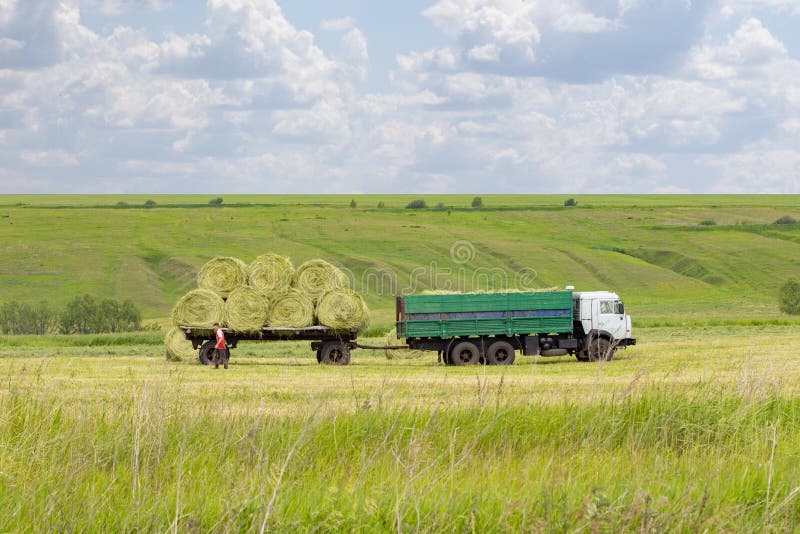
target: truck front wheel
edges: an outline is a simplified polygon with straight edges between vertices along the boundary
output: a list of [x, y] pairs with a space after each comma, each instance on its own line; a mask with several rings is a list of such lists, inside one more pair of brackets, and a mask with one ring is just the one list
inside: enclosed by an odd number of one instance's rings
[[507, 341], [496, 341], [489, 346], [486, 355], [486, 362], [490, 365], [510, 365], [514, 363], [515, 359], [515, 351], [513, 346]]
[[476, 344], [470, 341], [463, 341], [454, 346], [450, 353], [449, 362], [453, 365], [458, 366], [478, 364], [480, 358], [480, 350]]
[[588, 357], [589, 361], [609, 361], [613, 358], [615, 350], [609, 340], [601, 337], [595, 337], [590, 341], [588, 351]]

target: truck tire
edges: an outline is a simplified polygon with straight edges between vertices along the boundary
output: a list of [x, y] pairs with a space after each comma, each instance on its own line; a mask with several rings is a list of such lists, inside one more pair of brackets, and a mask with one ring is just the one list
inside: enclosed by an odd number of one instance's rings
[[463, 341], [456, 344], [451, 350], [448, 358], [451, 365], [459, 366], [468, 365], [473, 365], [479, 363], [480, 359], [480, 349], [473, 341]]
[[615, 350], [613, 349], [609, 340], [602, 337], [595, 337], [589, 342], [588, 355], [589, 361], [609, 361], [613, 358]]
[[350, 363], [350, 352], [349, 348], [345, 343], [337, 341], [328, 341], [323, 344], [319, 351], [319, 359], [320, 363], [328, 365], [334, 365], [345, 366]]
[[204, 342], [199, 350], [199, 362], [203, 365], [210, 365], [212, 362], [214, 347], [215, 343], [213, 340], [209, 340]]
[[511, 343], [504, 341], [496, 341], [490, 344], [486, 353], [486, 361], [488, 365], [510, 365], [514, 363], [515, 359], [515, 350]]

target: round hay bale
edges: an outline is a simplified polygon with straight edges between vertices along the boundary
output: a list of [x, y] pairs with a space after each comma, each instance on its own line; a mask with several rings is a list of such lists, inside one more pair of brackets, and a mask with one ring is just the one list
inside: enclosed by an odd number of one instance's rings
[[224, 323], [224, 302], [222, 298], [212, 291], [205, 289], [198, 289], [190, 292], [180, 299], [173, 311], [172, 318], [176, 326], [206, 327], [210, 328], [215, 323]]
[[349, 281], [346, 275], [342, 271], [331, 264], [323, 260], [309, 260], [301, 265], [295, 273], [293, 281], [293, 287], [305, 294], [312, 300], [316, 305], [324, 295], [330, 291], [341, 289], [345, 289], [349, 287]]
[[227, 257], [218, 257], [211, 260], [204, 265], [198, 274], [198, 287], [212, 291], [223, 298], [226, 298], [236, 289], [247, 285], [247, 267], [242, 261], [235, 258]]
[[232, 292], [225, 303], [224, 312], [224, 321], [227, 326], [235, 331], [248, 332], [259, 331], [267, 322], [268, 308], [266, 299], [263, 294], [255, 289], [248, 287], [243, 287], [237, 289]]
[[316, 308], [316, 316], [320, 324], [336, 330], [348, 330], [353, 329], [362, 330], [369, 325], [369, 310], [362, 296], [350, 290], [334, 290], [327, 293], [323, 296]]
[[196, 357], [197, 353], [194, 349], [192, 342], [186, 339], [184, 331], [179, 328], [175, 327], [167, 331], [164, 341], [166, 359], [169, 361], [185, 361], [190, 360]]
[[[418, 359], [426, 355], [426, 351], [407, 349], [387, 349], [385, 351], [386, 358], [390, 360], [399, 359]], [[405, 341], [397, 338], [397, 333], [396, 329], [393, 329], [385, 335], [385, 347], [403, 345]]]
[[310, 298], [301, 292], [294, 290], [290, 290], [282, 294], [275, 294], [270, 297], [270, 303], [267, 321], [268, 327], [279, 328], [301, 328], [312, 326], [314, 321], [314, 307]]
[[273, 291], [284, 292], [288, 291], [291, 287], [294, 275], [294, 267], [290, 259], [286, 257], [274, 254], [265, 254], [258, 257], [252, 262], [248, 268], [248, 282], [251, 287], [264, 293], [268, 293]]

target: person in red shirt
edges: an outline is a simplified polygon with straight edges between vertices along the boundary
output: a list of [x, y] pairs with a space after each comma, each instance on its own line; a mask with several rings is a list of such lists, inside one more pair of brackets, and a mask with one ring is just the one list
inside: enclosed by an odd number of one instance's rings
[[224, 369], [228, 369], [229, 354], [229, 350], [226, 345], [224, 333], [217, 322], [213, 326], [216, 340], [215, 345], [214, 355], [212, 359], [215, 365], [215, 369], [218, 369], [220, 363], [223, 363]]

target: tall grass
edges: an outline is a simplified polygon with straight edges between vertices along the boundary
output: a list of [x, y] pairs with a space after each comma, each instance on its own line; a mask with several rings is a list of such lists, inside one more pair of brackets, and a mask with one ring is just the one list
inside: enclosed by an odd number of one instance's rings
[[656, 383], [645, 390], [589, 403], [563, 398], [563, 402], [508, 402], [500, 382], [492, 394], [482, 397], [479, 388], [471, 406], [449, 409], [447, 401], [421, 408], [356, 397], [333, 413], [316, 402], [299, 405], [290, 413], [272, 410], [269, 400], [232, 410], [214, 393], [190, 403], [181, 394], [180, 377], [171, 388], [141, 380], [127, 384], [115, 396], [89, 402], [64, 397], [35, 375], [19, 383], [7, 381], [0, 402], [0, 531], [17, 531], [43, 524], [54, 530], [372, 531], [379, 530], [473, 531], [602, 530], [788, 530], [800, 521], [799, 488], [800, 399], [784, 396], [764, 396], [731, 384], [697, 383], [683, 390]]

